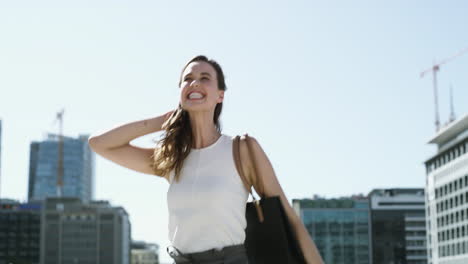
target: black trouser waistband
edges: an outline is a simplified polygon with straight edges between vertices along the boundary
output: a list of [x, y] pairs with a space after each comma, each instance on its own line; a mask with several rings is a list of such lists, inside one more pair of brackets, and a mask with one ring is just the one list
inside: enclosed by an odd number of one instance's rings
[[[245, 254], [245, 249], [244, 244], [237, 245], [227, 246], [221, 249], [210, 249], [205, 251], [192, 253], [183, 253], [174, 246], [168, 246], [167, 249], [168, 254], [178, 263], [189, 261], [206, 261], [222, 259], [229, 256], [234, 256], [240, 253]], [[170, 252], [169, 248], [173, 248]]]

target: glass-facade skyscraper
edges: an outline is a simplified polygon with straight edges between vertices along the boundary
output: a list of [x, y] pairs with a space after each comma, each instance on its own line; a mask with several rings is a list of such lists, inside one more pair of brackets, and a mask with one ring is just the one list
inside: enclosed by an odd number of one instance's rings
[[[77, 138], [63, 137], [63, 178], [62, 197], [75, 197], [79, 198], [83, 201], [89, 201], [93, 199], [94, 195], [94, 174], [95, 154], [89, 149], [88, 140], [89, 135], [81, 135]], [[28, 200], [43, 200], [47, 197], [58, 197], [57, 186], [59, 137], [54, 134], [49, 134], [46, 140], [39, 142], [31, 142], [30, 147], [29, 182], [28, 191]]]
[[369, 264], [371, 259], [370, 236], [370, 222], [369, 201], [363, 196], [333, 199], [316, 198], [312, 199], [293, 199], [293, 206], [297, 213], [300, 217], [317, 247], [325, 263], [344, 264]]

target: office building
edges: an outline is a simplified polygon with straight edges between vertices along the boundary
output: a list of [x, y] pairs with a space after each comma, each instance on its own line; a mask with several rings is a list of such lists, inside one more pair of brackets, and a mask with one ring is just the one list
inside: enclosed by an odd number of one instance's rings
[[371, 260], [370, 235], [370, 222], [369, 201], [364, 196], [356, 196], [333, 199], [327, 199], [316, 196], [312, 199], [293, 199], [293, 207], [312, 237], [325, 263], [344, 264], [369, 264]]
[[0, 264], [20, 263], [39, 264], [40, 242], [40, 216], [41, 204], [27, 203], [21, 203], [17, 201], [8, 199], [0, 199]]
[[131, 264], [159, 264], [159, 255], [158, 257], [159, 246], [156, 244], [147, 243], [143, 241], [132, 241], [131, 249], [131, 253], [132, 259]]
[[439, 130], [429, 143], [437, 145], [437, 150], [435, 154], [425, 161], [426, 171], [426, 207], [427, 235], [429, 264], [464, 264], [468, 263], [468, 153], [468, 115], [465, 116], [451, 123]]
[[425, 214], [425, 201], [423, 188], [397, 188], [393, 189], [373, 189], [368, 196], [370, 201], [371, 211], [372, 263], [379, 264], [406, 263], [404, 264], [427, 264], [426, 237]]
[[[94, 172], [95, 154], [90, 149], [88, 145], [88, 135], [80, 135], [78, 138], [64, 137], [63, 142], [63, 154], [62, 158], [63, 170], [63, 184], [61, 197], [75, 197], [79, 198], [83, 201], [91, 201], [94, 196]], [[29, 181], [28, 192], [28, 198], [30, 201], [37, 200], [42, 200], [47, 197], [58, 197], [57, 178], [58, 173], [59, 149], [59, 137], [54, 134], [49, 134], [46, 140], [39, 142], [31, 142], [30, 147]]]
[[0, 197], [2, 197], [1, 194], [2, 178], [2, 121], [0, 118]]
[[78, 198], [66, 197], [60, 198], [45, 198], [41, 218], [42, 231], [41, 236], [41, 264], [79, 263], [94, 264], [106, 263], [119, 264], [130, 264], [131, 260], [130, 250], [131, 244], [131, 228], [127, 212], [121, 207], [113, 207], [106, 201], [99, 201], [83, 202]]

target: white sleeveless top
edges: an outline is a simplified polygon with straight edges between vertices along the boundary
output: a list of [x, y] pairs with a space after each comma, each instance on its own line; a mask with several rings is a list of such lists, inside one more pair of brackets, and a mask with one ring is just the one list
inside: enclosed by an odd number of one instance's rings
[[220, 248], [232, 245], [243, 244], [245, 240], [245, 229], [247, 224], [245, 216], [246, 204], [249, 195], [236, 169], [232, 151], [233, 137], [222, 134], [220, 138], [210, 146], [199, 149], [192, 149], [184, 162], [178, 183], [174, 179], [174, 170], [170, 174], [170, 184], [167, 194], [167, 199], [169, 214], [168, 237], [171, 244], [183, 253], [190, 253], [203, 251], [214, 248]]

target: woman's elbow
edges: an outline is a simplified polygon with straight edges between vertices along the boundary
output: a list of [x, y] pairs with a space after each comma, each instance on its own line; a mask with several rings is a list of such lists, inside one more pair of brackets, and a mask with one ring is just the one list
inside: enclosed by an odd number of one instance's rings
[[95, 136], [92, 136], [88, 138], [88, 144], [91, 149], [95, 151], [95, 150], [99, 148], [99, 138]]

